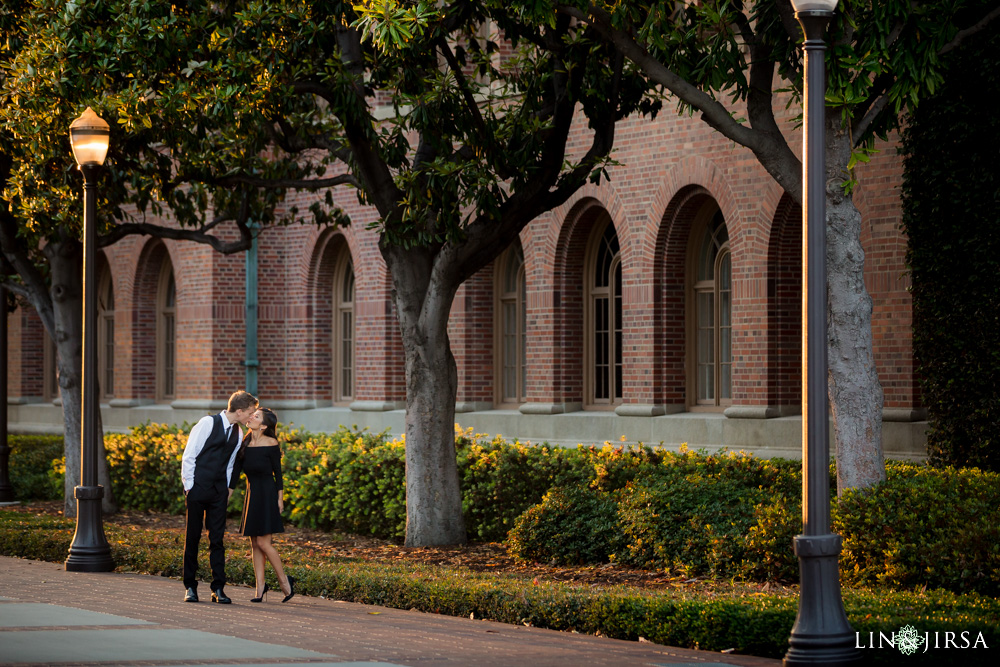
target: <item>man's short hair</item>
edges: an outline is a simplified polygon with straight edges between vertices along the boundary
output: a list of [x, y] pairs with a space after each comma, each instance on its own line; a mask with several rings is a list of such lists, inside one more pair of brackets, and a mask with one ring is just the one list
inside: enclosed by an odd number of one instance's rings
[[238, 390], [230, 396], [228, 404], [228, 411], [233, 412], [250, 408], [254, 408], [258, 406], [258, 399], [247, 391], [242, 390]]

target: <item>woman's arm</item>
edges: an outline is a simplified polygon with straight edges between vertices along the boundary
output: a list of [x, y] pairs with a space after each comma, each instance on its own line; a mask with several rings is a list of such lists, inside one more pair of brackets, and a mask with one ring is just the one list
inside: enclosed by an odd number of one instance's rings
[[272, 469], [277, 489], [278, 503], [279, 511], [283, 511], [283, 478], [281, 466], [281, 456], [280, 447], [276, 447], [272, 450], [271, 457]]

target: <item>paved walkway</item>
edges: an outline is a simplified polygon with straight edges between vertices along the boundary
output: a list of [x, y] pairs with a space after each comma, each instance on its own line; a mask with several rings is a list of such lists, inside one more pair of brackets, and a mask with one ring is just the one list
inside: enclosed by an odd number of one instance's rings
[[122, 573], [67, 573], [61, 564], [0, 557], [0, 665], [98, 665], [102, 667], [200, 665], [311, 665], [315, 667], [415, 667], [504, 666], [527, 667], [633, 666], [670, 667], [677, 665], [777, 667], [781, 661], [690, 650], [476, 620], [298, 596], [285, 605], [278, 594], [261, 604], [249, 604], [253, 589], [239, 586], [226, 587], [234, 605], [211, 604], [207, 584], [201, 585], [202, 603], [183, 603], [183, 586], [177, 579]]

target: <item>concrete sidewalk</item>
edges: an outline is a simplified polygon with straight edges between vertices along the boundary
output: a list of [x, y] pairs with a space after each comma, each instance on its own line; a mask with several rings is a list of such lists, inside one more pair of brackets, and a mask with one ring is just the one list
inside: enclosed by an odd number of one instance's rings
[[483, 621], [298, 596], [285, 605], [277, 593], [260, 604], [249, 604], [253, 589], [237, 586], [226, 587], [234, 605], [210, 603], [207, 583], [199, 587], [202, 603], [183, 603], [183, 585], [177, 580], [154, 576], [118, 573], [70, 573], [60, 564], [0, 557], [0, 665], [142, 665], [151, 667], [161, 665], [285, 665], [397, 667], [410, 666], [512, 666], [521, 667], [636, 666], [669, 667], [677, 665], [776, 667], [781, 661], [683, 649]]

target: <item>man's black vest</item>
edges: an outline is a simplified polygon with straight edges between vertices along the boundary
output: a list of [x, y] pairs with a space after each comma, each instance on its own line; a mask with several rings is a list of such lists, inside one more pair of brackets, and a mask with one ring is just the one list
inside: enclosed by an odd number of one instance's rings
[[231, 426], [231, 436], [228, 440], [222, 415], [216, 413], [213, 417], [213, 428], [201, 451], [196, 458], [194, 478], [194, 486], [223, 490], [228, 488], [227, 470], [229, 461], [233, 452], [239, 445], [239, 432], [236, 423]]

